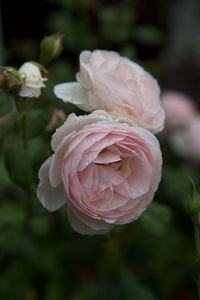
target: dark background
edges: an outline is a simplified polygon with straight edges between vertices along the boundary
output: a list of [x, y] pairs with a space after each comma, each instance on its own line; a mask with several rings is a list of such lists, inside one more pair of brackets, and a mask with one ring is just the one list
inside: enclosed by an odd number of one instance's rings
[[36, 197], [35, 192], [38, 183], [37, 174], [41, 164], [50, 154], [49, 142], [54, 131], [43, 130], [35, 135], [34, 115], [39, 115], [45, 126], [55, 108], [62, 109], [67, 114], [73, 111], [80, 113], [73, 105], [65, 104], [53, 95], [53, 86], [58, 83], [73, 81], [78, 70], [78, 58], [81, 51], [87, 49], [112, 49], [140, 64], [157, 78], [162, 90], [173, 89], [189, 94], [198, 105], [200, 97], [200, 2], [196, 0], [173, 0], [169, 1], [155, 0], [126, 0], [122, 1], [78, 0], [14, 1], [1, 1], [1, 47], [0, 56], [3, 65], [9, 65], [19, 68], [23, 62], [33, 60], [38, 61], [40, 40], [46, 35], [56, 32], [64, 33], [64, 49], [61, 56], [50, 64], [47, 86], [42, 96], [35, 101], [30, 111], [30, 123], [31, 133], [29, 143], [30, 156], [33, 167], [32, 191], [28, 194], [14, 182], [7, 169], [6, 157], [7, 145], [18, 136], [17, 128], [7, 127], [3, 137], [0, 136], [1, 147], [0, 155], [0, 300], [7, 300], [97, 300], [101, 299], [110, 300], [191, 300], [196, 299], [196, 282], [198, 267], [196, 267], [192, 223], [185, 209], [185, 204], [191, 194], [191, 184], [188, 177], [193, 177], [199, 184], [199, 162], [193, 164], [176, 156], [165, 143], [160, 143], [163, 154], [163, 174], [161, 183], [152, 204], [139, 220], [125, 226], [118, 226], [107, 235], [90, 237], [82, 236], [72, 231], [67, 221], [66, 207], [55, 213], [49, 213], [41, 205]]

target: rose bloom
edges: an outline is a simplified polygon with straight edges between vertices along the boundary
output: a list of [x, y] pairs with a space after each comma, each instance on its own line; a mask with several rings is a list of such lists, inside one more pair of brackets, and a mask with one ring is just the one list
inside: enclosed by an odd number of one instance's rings
[[83, 51], [80, 55], [80, 71], [77, 75], [77, 82], [65, 83], [56, 85], [54, 89], [56, 96], [64, 101], [73, 103], [83, 110], [90, 111], [101, 109], [111, 114], [113, 118], [120, 122], [125, 122], [131, 125], [135, 125], [146, 128], [154, 133], [160, 132], [163, 128], [165, 115], [160, 100], [160, 90], [156, 80], [140, 66], [127, 58], [121, 57], [117, 52], [98, 50], [93, 51], [95, 52]]
[[166, 121], [165, 119], [166, 130], [169, 130], [174, 129], [180, 127], [186, 127], [196, 115], [197, 113], [196, 108], [192, 99], [186, 95], [180, 92], [174, 91], [165, 91], [161, 96], [162, 104], [166, 114]]
[[66, 121], [53, 135], [51, 144], [54, 154], [44, 162], [39, 171], [39, 177], [40, 181], [37, 191], [37, 195], [44, 207], [51, 211], [57, 210], [67, 202], [68, 206], [68, 218], [74, 230], [82, 234], [96, 234], [106, 232], [112, 228], [114, 224], [124, 224], [136, 219], [140, 216], [152, 199], [160, 181], [162, 160], [161, 153], [158, 141], [154, 135], [145, 129], [137, 127], [131, 127], [126, 124], [122, 124], [115, 121], [105, 111], [96, 111], [88, 115], [78, 117], [74, 114], [70, 114]]
[[41, 95], [41, 91], [42, 87], [45, 87], [44, 81], [48, 80], [46, 79], [48, 78], [43, 78], [39, 69], [35, 64], [27, 62], [22, 65], [18, 71], [22, 80], [23, 83], [20, 89], [19, 94], [22, 97], [33, 97], [37, 98]]

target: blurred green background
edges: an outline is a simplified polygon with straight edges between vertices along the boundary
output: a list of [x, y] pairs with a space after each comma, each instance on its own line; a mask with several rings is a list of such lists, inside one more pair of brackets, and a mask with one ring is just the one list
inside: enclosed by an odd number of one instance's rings
[[[53, 131], [44, 130], [50, 119], [54, 109], [62, 109], [67, 115], [71, 112], [82, 113], [78, 109], [57, 99], [53, 93], [53, 86], [58, 83], [75, 80], [75, 74], [78, 70], [78, 58], [81, 50], [111, 49], [139, 63], [157, 78], [162, 89], [176, 89], [189, 94], [198, 102], [200, 95], [199, 83], [200, 73], [200, 41], [199, 37], [200, 21], [199, 15], [200, 9], [199, 1], [191, 0], [176, 1], [120, 0], [47, 0], [30, 3], [24, 2], [1, 1], [1, 49], [0, 54], [1, 64], [19, 67], [24, 61], [39, 60], [39, 44], [44, 35], [59, 32], [64, 34], [64, 50], [61, 56], [50, 64], [47, 86], [42, 96], [34, 102], [28, 114], [29, 158], [21, 150], [19, 118], [0, 126], [0, 267], [0, 300], [131, 300], [183, 300], [196, 299], [196, 282], [197, 270], [195, 258], [192, 223], [185, 210], [185, 203], [190, 197], [192, 190], [189, 177], [193, 178], [199, 186], [199, 163], [194, 165], [175, 156], [166, 144], [161, 143], [163, 154], [163, 174], [161, 183], [152, 204], [139, 220], [125, 226], [117, 226], [108, 235], [87, 237], [73, 232], [67, 221], [66, 207], [54, 213], [47, 212], [36, 198], [35, 191], [38, 182], [37, 175], [41, 163], [51, 154], [50, 141]], [[0, 118], [11, 110], [7, 94], [0, 90]], [[23, 175], [17, 167], [17, 160], [23, 163]]]

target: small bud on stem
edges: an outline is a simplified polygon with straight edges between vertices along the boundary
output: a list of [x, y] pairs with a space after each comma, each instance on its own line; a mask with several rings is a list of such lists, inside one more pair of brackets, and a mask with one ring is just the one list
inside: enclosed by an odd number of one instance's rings
[[0, 88], [13, 92], [17, 92], [20, 88], [22, 84], [22, 81], [20, 75], [18, 71], [11, 67], [6, 67], [0, 66]]
[[45, 65], [45, 66], [51, 62], [54, 58], [58, 57], [61, 53], [63, 48], [62, 41], [62, 37], [59, 32], [55, 34], [51, 35], [44, 38], [41, 43], [40, 46], [40, 60], [41, 64]]

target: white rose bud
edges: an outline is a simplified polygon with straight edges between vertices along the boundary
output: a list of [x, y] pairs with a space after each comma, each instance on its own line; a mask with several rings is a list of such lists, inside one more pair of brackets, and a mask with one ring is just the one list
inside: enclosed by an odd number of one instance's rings
[[41, 73], [39, 67], [32, 63], [27, 62], [22, 65], [18, 71], [22, 80], [22, 85], [19, 92], [19, 95], [23, 97], [34, 97], [38, 98], [41, 94], [41, 88], [44, 87], [45, 87], [44, 81], [48, 80], [46, 79], [48, 78], [43, 78]]

